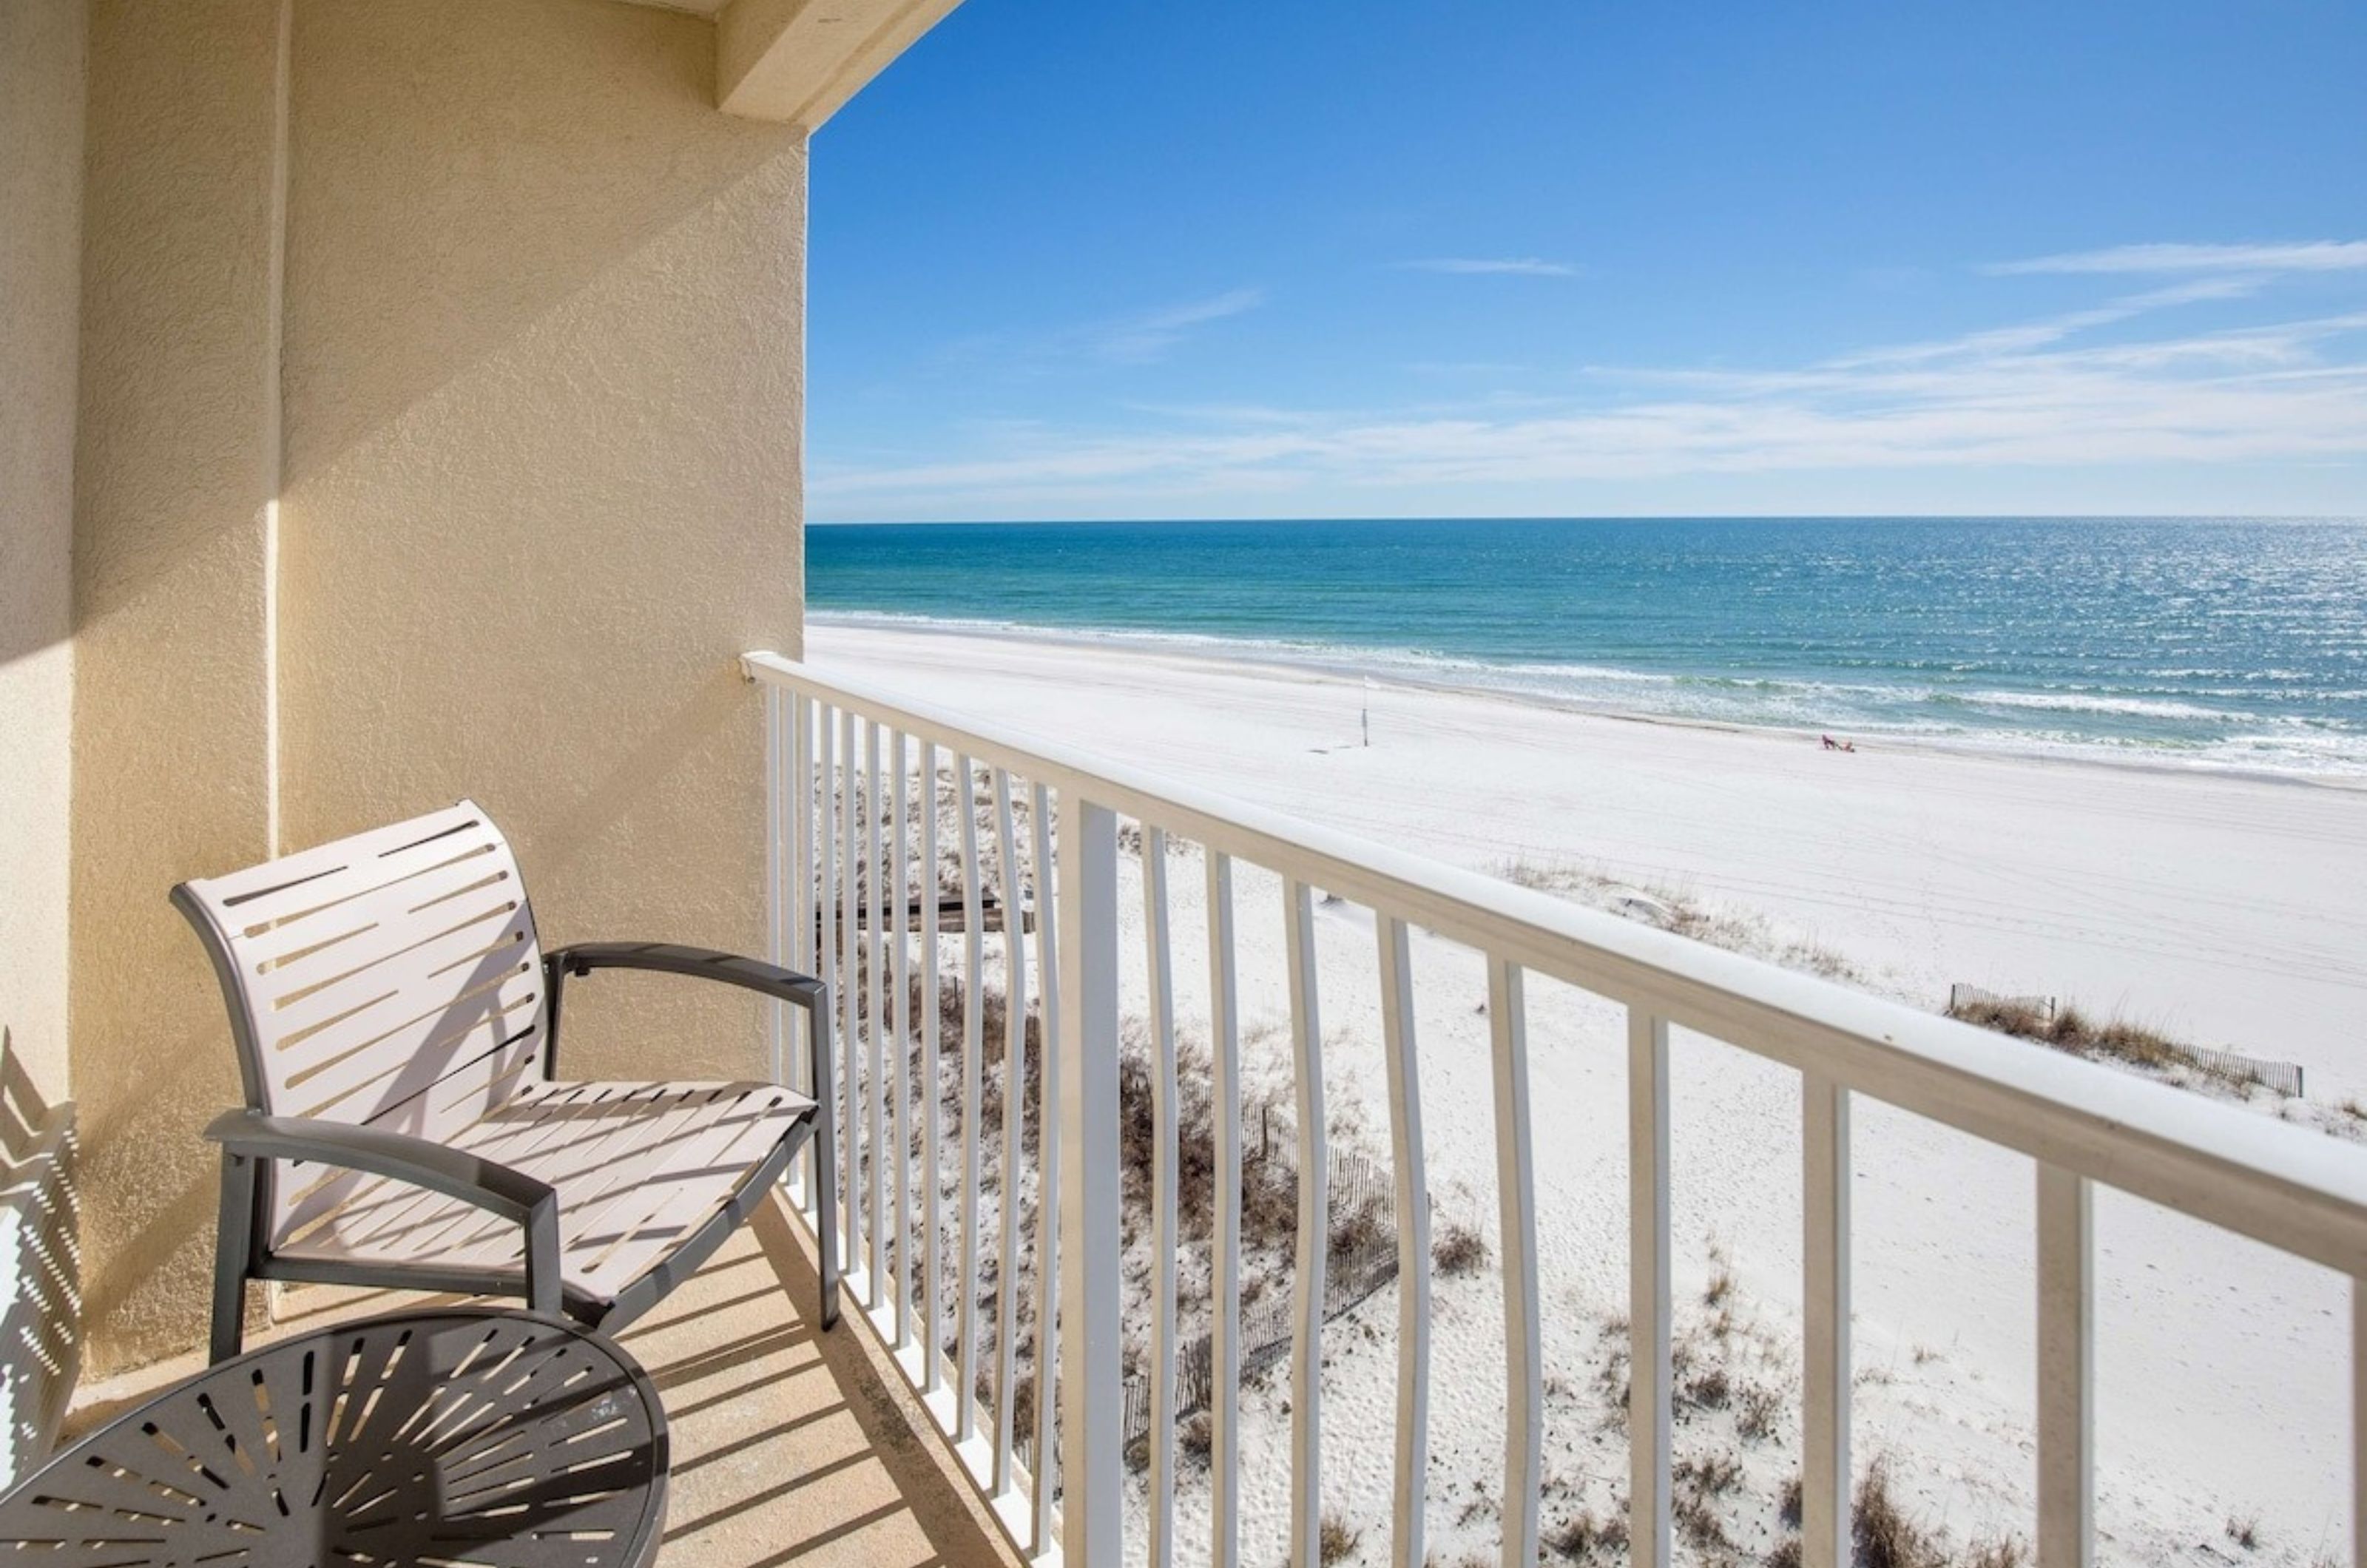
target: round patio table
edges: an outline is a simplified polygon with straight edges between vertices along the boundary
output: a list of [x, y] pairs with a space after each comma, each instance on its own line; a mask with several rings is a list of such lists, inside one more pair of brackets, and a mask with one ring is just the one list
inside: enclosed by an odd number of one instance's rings
[[648, 1375], [609, 1340], [562, 1319], [506, 1310], [459, 1309], [366, 1319], [269, 1346], [224, 1362], [136, 1407], [55, 1457], [0, 1500], [0, 1550], [40, 1547], [44, 1564], [345, 1566], [456, 1562], [503, 1567], [646, 1568], [655, 1555], [663, 1515], [669, 1450], [664, 1416]]

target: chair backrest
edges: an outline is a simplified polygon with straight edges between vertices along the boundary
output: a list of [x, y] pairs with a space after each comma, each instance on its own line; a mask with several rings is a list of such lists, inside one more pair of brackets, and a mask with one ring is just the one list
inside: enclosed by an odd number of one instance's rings
[[[502, 834], [472, 801], [226, 874], [175, 886], [172, 900], [198, 931], [222, 985], [250, 1106], [275, 1115], [323, 1118], [438, 1139], [478, 1119], [541, 1076], [545, 986], [535, 924], [515, 862]], [[283, 1237], [339, 1201], [349, 1179], [302, 1190], [299, 1182], [274, 1183], [270, 1233]]]

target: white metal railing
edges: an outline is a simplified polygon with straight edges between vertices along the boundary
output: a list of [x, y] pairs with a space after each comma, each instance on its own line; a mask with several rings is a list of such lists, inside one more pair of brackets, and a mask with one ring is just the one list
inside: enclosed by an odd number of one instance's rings
[[[2367, 1151], [2085, 1061], [2040, 1054], [1980, 1030], [1030, 738], [986, 732], [930, 706], [764, 652], [742, 662], [767, 693], [775, 958], [834, 980], [844, 1046], [841, 1213], [820, 1216], [802, 1180], [792, 1190], [806, 1223], [842, 1225], [851, 1291], [1016, 1543], [1094, 1567], [1120, 1561], [1123, 1488], [1117, 822], [1141, 826], [1153, 1106], [1149, 1563], [1174, 1560], [1176, 1151], [1172, 950], [1167, 916], [1166, 841], [1197, 842], [1206, 872], [1215, 1178], [1210, 1487], [1212, 1568], [1238, 1568], [1242, 1127], [1233, 889], [1235, 864], [1259, 865], [1283, 880], [1298, 1149], [1288, 1541], [1295, 1564], [1319, 1562], [1323, 1453], [1319, 1341], [1326, 1249], [1325, 1134], [1312, 908], [1317, 888], [1374, 912], [1400, 1252], [1391, 1563], [1423, 1563], [1431, 1271], [1408, 930], [1419, 925], [1487, 960], [1506, 1337], [1503, 1563], [1537, 1562], [1544, 1396], [1523, 978], [1543, 975], [1625, 1005], [1629, 1022], [1631, 1562], [1656, 1568], [1672, 1562], [1669, 1031], [1681, 1026], [1799, 1072], [1804, 1142], [1803, 1562], [1835, 1568], [1850, 1558], [1850, 1111], [1854, 1096], [1882, 1100], [2036, 1160], [2038, 1563], [2079, 1568], [2093, 1561], [2093, 1185], [2101, 1182], [2333, 1269], [2353, 1279], [2353, 1412], [2367, 1406]], [[958, 1253], [949, 1267], [934, 1242], [941, 1159], [937, 794], [948, 789], [960, 828]], [[983, 1211], [981, 987], [989, 975], [980, 808], [991, 813], [1005, 987], [998, 1217]], [[1030, 1480], [1014, 1420], [1019, 1301], [1033, 1301], [1032, 1357], [1058, 1370], [1058, 1395], [1036, 1398], [1032, 1453], [1056, 1456], [1059, 1495]], [[917, 961], [926, 1238], [916, 1258], [905, 1183], [912, 1148], [907, 1058]], [[1033, 1161], [1022, 1137], [1029, 909], [1042, 1001], [1036, 1086], [1043, 1107]], [[2354, 1562], [2367, 1565], [2367, 1442], [2353, 1441]], [[974, 1303], [990, 1218], [1000, 1244], [991, 1341]], [[1040, 1194], [1030, 1296], [1018, 1282], [1023, 1183]], [[989, 1421], [977, 1407], [990, 1344]], [[918, 785], [918, 844], [902, 801]], [[1018, 789], [1033, 832], [1015, 831]]]

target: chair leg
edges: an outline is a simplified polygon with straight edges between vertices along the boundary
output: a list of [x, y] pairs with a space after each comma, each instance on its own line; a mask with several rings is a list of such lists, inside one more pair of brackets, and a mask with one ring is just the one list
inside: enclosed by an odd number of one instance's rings
[[[801, 1000], [807, 1014], [807, 1042], [810, 1054], [808, 1089], [815, 1102], [810, 1138], [814, 1165], [820, 1293], [819, 1325], [824, 1332], [835, 1326], [840, 1317], [840, 1272], [837, 1253], [837, 1173], [835, 1165], [837, 1092], [832, 1083], [830, 987], [818, 983], [809, 987]], [[854, 1113], [851, 1090], [847, 1109]]]
[[226, 1151], [223, 1157], [213, 1292], [210, 1359], [216, 1364], [238, 1356], [243, 1348], [244, 1284], [252, 1260], [258, 1171], [257, 1162]]
[[840, 1272], [837, 1252], [838, 1246], [834, 1119], [826, 1098], [818, 1108], [814, 1133], [809, 1144], [814, 1154], [820, 1294], [820, 1326], [824, 1332], [837, 1325], [840, 1315]]

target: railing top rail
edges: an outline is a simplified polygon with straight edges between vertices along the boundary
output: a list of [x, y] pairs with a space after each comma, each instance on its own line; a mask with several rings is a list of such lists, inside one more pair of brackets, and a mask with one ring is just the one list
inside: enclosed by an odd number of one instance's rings
[[742, 658], [747, 675], [930, 738], [964, 753], [1283, 874], [1797, 1069], [1818, 1071], [1851, 1089], [2358, 1277], [2367, 1275], [2367, 1150], [2306, 1129], [1702, 943], [1029, 735], [984, 731], [922, 699], [764, 651]]

